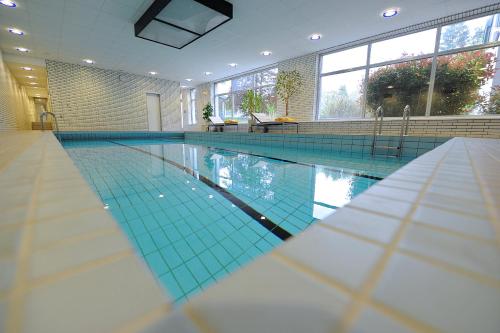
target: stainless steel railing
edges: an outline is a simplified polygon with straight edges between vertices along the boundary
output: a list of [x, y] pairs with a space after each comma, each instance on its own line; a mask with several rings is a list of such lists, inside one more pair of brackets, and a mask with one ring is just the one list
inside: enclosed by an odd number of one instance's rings
[[47, 118], [48, 115], [51, 115], [53, 118], [55, 122], [56, 133], [56, 137], [60, 142], [60, 136], [57, 118], [55, 114], [51, 112], [47, 111], [43, 111], [40, 116], [41, 126], [42, 132], [44, 129], [44, 118]]

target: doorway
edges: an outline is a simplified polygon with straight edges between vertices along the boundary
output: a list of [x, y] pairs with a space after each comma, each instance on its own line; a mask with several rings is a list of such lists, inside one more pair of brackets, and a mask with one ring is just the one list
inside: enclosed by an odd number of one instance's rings
[[161, 131], [161, 120], [160, 99], [160, 95], [152, 93], [147, 93], [147, 100], [148, 122], [148, 127], [149, 131]]

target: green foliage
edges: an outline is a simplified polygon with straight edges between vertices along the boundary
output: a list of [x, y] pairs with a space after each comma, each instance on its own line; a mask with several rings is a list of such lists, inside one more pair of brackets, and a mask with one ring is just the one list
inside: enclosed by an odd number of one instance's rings
[[212, 116], [214, 110], [212, 105], [210, 104], [212, 103], [208, 103], [204, 106], [203, 110], [202, 117], [205, 121], [208, 121], [210, 116]]
[[285, 104], [285, 116], [288, 116], [288, 111], [289, 99], [298, 92], [301, 87], [303, 83], [302, 75], [296, 70], [290, 71], [280, 71], [278, 74], [276, 84], [276, 92], [278, 96]]
[[[494, 54], [483, 50], [468, 52], [438, 57], [432, 107], [432, 115], [450, 115], [463, 114], [472, 110], [481, 100], [480, 89], [494, 74]], [[370, 75], [367, 85], [367, 104], [370, 109], [374, 110], [380, 105], [384, 105], [385, 116], [401, 116], [404, 105], [409, 104], [412, 108], [412, 115], [421, 115], [425, 114], [426, 95], [428, 91], [428, 85], [432, 63], [430, 59], [424, 59], [387, 66], [379, 69]]]
[[266, 105], [266, 113], [270, 115], [270, 116], [274, 118], [276, 114], [276, 106], [274, 104], [268, 103]]
[[241, 105], [242, 112], [246, 115], [253, 113], [259, 112], [263, 107], [264, 102], [263, 99], [262, 95], [252, 90], [247, 90], [243, 96], [242, 98]]

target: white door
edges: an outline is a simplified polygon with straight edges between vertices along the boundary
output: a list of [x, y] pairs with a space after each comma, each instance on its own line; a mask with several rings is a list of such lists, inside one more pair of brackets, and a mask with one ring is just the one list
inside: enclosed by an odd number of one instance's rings
[[161, 123], [160, 102], [160, 95], [156, 94], [149, 94], [148, 92], [147, 97], [148, 122], [149, 131], [161, 131]]

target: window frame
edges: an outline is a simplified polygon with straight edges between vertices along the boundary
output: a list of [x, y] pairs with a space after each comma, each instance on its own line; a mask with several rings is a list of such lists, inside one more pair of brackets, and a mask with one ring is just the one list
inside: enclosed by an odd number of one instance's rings
[[257, 85], [256, 75], [269, 70], [276, 69], [279, 74], [279, 68], [278, 64], [272, 64], [272, 65], [264, 67], [259, 68], [259, 69], [229, 77], [213, 82], [213, 99], [214, 111], [215, 115], [222, 118], [220, 114], [220, 111], [218, 107], [217, 98], [218, 96], [227, 95], [231, 98], [232, 109], [234, 110], [236, 105], [235, 106], [235, 101], [233, 95], [238, 91], [232, 91], [231, 89], [226, 93], [216, 94], [216, 84], [226, 81], [231, 81], [239, 79], [246, 76], [253, 76], [252, 83], [252, 91], [256, 92], [264, 88], [271, 87], [275, 87], [276, 84]]
[[189, 109], [188, 120], [188, 125], [195, 125], [197, 124], [196, 115], [196, 105], [197, 97], [196, 99], [197, 90], [196, 88], [192, 88], [190, 89], [189, 90], [189, 104], [188, 111]]
[[[349, 118], [327, 117], [320, 118], [321, 88], [321, 82], [323, 77], [355, 71], [365, 70], [365, 83], [368, 80], [370, 71], [373, 68], [403, 63], [413, 61], [432, 58], [432, 63], [425, 112], [425, 116], [414, 116], [417, 117], [431, 117], [432, 97], [435, 83], [437, 64], [437, 59], [441, 56], [456, 54], [463, 52], [467, 52], [500, 47], [500, 41], [489, 42], [484, 44], [467, 46], [449, 50], [439, 51], [442, 28], [451, 25], [468, 21], [476, 18], [467, 18], [467, 19], [454, 22], [443, 23], [429, 28], [402, 34], [395, 35], [388, 38], [378, 39], [372, 41], [355, 44], [351, 44], [345, 47], [318, 53], [319, 59], [317, 62], [316, 89], [316, 97], [314, 115], [314, 121], [322, 121], [358, 119], [366, 119], [367, 104], [366, 91], [366, 86], [362, 93], [362, 117], [358, 118]], [[397, 38], [432, 29], [436, 29], [434, 44], [434, 50], [432, 53], [409, 57], [394, 60], [375, 63], [371, 63], [371, 53], [372, 45], [376, 43], [392, 39]], [[323, 73], [321, 73], [323, 62], [323, 57], [335, 53], [341, 52], [365, 45], [367, 45], [367, 60], [365, 65], [351, 68]], [[500, 11], [495, 13], [490, 13], [478, 17], [482, 17], [500, 15]]]

